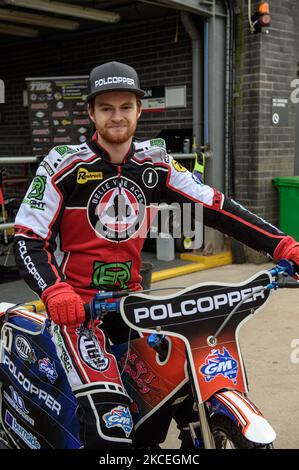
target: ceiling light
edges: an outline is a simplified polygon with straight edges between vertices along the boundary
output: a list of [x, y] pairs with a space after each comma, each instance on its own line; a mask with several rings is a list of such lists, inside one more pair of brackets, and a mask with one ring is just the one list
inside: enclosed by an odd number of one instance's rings
[[13, 10], [4, 10], [0, 9], [0, 19], [2, 20], [11, 21], [16, 23], [29, 24], [46, 27], [53, 28], [69, 30], [75, 30], [79, 28], [79, 23], [75, 21], [65, 20], [64, 19], [47, 17], [42, 15], [34, 14], [27, 13]]
[[31, 28], [15, 26], [13, 25], [9, 25], [4, 23], [0, 23], [0, 34], [10, 35], [31, 38], [37, 37], [39, 33], [39, 31]]
[[44, 11], [58, 14], [63, 15], [76, 17], [89, 20], [113, 23], [120, 21], [120, 14], [96, 9], [82, 7], [64, 3], [60, 2], [45, 0], [3, 0], [6, 4]]

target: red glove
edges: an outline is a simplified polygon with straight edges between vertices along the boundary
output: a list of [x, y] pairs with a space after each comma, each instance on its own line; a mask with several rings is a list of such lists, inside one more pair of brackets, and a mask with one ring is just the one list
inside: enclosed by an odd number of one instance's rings
[[273, 257], [277, 260], [283, 259], [287, 259], [293, 261], [297, 266], [298, 268], [299, 264], [299, 244], [295, 239], [290, 236], [285, 236], [287, 237], [283, 238], [277, 246], [273, 254]]
[[85, 311], [83, 302], [81, 298], [74, 290], [71, 286], [66, 283], [62, 282], [51, 286], [44, 291], [42, 295], [42, 300], [46, 306], [49, 317], [53, 320], [53, 322], [59, 325], [75, 325], [83, 323], [85, 320]]

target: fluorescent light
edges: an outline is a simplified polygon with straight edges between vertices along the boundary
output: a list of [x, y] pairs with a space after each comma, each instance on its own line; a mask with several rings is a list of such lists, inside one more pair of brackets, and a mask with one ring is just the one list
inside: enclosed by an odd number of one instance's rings
[[37, 37], [39, 33], [39, 31], [31, 28], [15, 26], [13, 25], [9, 25], [4, 23], [0, 23], [0, 34], [10, 35], [17, 36], [32, 38]]
[[0, 19], [10, 21], [17, 23], [28, 24], [53, 28], [69, 30], [75, 30], [79, 28], [79, 23], [75, 21], [65, 20], [64, 19], [47, 17], [42, 15], [34, 14], [27, 13], [13, 10], [6, 10], [0, 9]]
[[45, 0], [3, 0], [6, 4], [44, 11], [58, 14], [63, 15], [76, 17], [89, 20], [105, 22], [112, 23], [118, 22], [120, 18], [120, 14], [106, 11], [78, 6], [73, 5], [60, 2]]

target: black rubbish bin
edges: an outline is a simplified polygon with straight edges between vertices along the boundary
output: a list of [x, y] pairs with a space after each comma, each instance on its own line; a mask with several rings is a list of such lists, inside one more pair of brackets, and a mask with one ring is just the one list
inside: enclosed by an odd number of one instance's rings
[[151, 279], [152, 273], [154, 266], [152, 263], [148, 262], [142, 262], [141, 268], [140, 270], [140, 274], [142, 277], [141, 285], [142, 285], [143, 290], [146, 290], [151, 288]]

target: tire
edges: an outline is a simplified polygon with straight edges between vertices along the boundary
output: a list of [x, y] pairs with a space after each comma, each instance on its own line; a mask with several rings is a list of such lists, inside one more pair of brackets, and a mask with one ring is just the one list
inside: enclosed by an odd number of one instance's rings
[[223, 415], [214, 415], [211, 419], [211, 426], [216, 448], [219, 449], [272, 449], [274, 448], [272, 443], [268, 444], [261, 444], [250, 441], [244, 437], [239, 427], [231, 420], [227, 417]]

